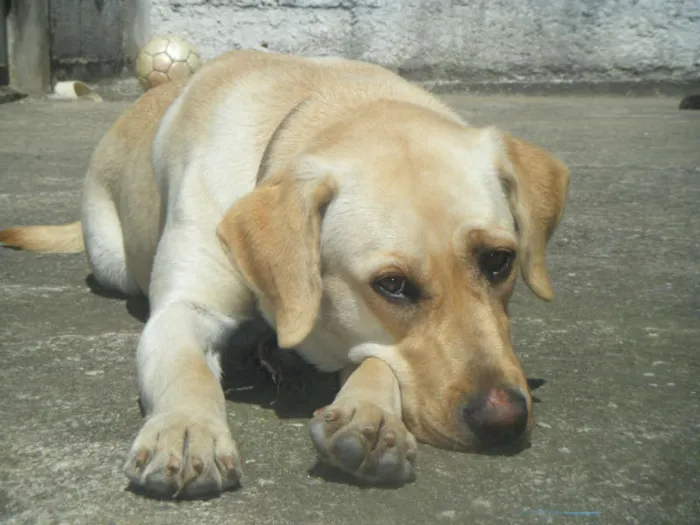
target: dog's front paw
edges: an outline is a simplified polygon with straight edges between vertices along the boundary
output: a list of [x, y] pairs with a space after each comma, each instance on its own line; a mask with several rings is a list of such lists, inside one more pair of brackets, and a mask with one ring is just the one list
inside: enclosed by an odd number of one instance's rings
[[213, 418], [208, 419], [181, 413], [161, 413], [149, 417], [137, 437], [130, 451], [124, 470], [134, 487], [156, 497], [175, 497], [194, 498], [212, 496], [238, 485], [242, 475], [238, 451], [226, 423]]
[[417, 451], [416, 438], [407, 430], [400, 417], [371, 404], [351, 401], [342, 401], [316, 411], [309, 427], [312, 440], [323, 462], [329, 464], [366, 482], [382, 484], [398, 484], [410, 481], [414, 478], [414, 467]]

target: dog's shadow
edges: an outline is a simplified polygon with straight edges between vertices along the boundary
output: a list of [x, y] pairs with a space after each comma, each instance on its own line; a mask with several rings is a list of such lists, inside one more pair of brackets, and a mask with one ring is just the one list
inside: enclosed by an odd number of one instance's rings
[[340, 386], [338, 373], [321, 373], [302, 359], [300, 355], [292, 350], [278, 349], [275, 344], [263, 363], [258, 352], [260, 345], [276, 340], [275, 332], [260, 317], [242, 323], [231, 336], [221, 360], [223, 372], [222, 383], [227, 400], [239, 403], [254, 404], [274, 410], [278, 417], [285, 419], [292, 418], [310, 418], [314, 410], [327, 405], [332, 402]]
[[[298, 418], [310, 418], [314, 410], [331, 403], [339, 388], [338, 374], [321, 373], [302, 359], [296, 352], [289, 350], [274, 350], [271, 357], [275, 362], [276, 368], [282, 371], [281, 377], [273, 377], [268, 363], [262, 363], [258, 354], [259, 344], [274, 337], [274, 331], [260, 318], [254, 318], [241, 324], [225, 343], [221, 358], [223, 375], [222, 384], [227, 400], [239, 403], [253, 404], [274, 410], [277, 416], [283, 419]], [[149, 308], [148, 299], [144, 296], [128, 297], [122, 294], [103, 288], [91, 273], [86, 279], [86, 283], [92, 293], [101, 297], [123, 300], [129, 314], [141, 323], [145, 323], [149, 316]]]

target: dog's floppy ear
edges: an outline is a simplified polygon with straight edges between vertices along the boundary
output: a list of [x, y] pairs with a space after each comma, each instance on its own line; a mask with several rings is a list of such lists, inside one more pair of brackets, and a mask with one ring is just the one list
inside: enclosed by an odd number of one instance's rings
[[541, 299], [551, 300], [554, 295], [551, 282], [547, 272], [545, 257], [547, 244], [563, 214], [569, 183], [569, 171], [564, 164], [549, 153], [523, 140], [505, 133], [499, 133], [502, 155], [501, 173], [508, 189], [509, 200], [518, 227], [520, 239], [519, 257], [522, 276], [529, 288]]
[[322, 285], [320, 263], [320, 229], [323, 209], [332, 199], [336, 190], [335, 182], [330, 176], [321, 179], [303, 180], [292, 175], [272, 177], [233, 205], [218, 227], [217, 234], [230, 259], [251, 288], [270, 305], [274, 313], [279, 347], [293, 348], [309, 335], [317, 319], [322, 296]]

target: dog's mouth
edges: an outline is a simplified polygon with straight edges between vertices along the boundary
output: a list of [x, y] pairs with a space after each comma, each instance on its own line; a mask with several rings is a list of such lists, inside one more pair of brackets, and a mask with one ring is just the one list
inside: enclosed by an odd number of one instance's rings
[[517, 455], [531, 446], [530, 434], [526, 433], [513, 440], [506, 443], [480, 439], [466, 430], [458, 434], [447, 431], [439, 425], [423, 421], [418, 429], [409, 429], [420, 442], [438, 448], [451, 451], [484, 455], [505, 456]]
[[467, 429], [455, 424], [450, 420], [443, 420], [440, 416], [441, 411], [435, 407], [420, 406], [416, 411], [404, 405], [404, 421], [409, 431], [422, 443], [441, 449], [460, 452], [472, 452], [476, 446], [476, 436], [470, 433]]
[[425, 421], [420, 425], [420, 429], [408, 429], [412, 431], [417, 439], [423, 443], [439, 448], [452, 451], [467, 452], [473, 450], [474, 445], [473, 441], [466, 436], [456, 436], [452, 433], [447, 432], [438, 425], [431, 424]]

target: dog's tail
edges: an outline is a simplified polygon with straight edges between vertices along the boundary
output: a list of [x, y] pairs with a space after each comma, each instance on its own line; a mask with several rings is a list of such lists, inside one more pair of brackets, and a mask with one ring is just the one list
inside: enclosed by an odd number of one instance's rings
[[84, 243], [81, 222], [78, 221], [62, 225], [14, 227], [0, 231], [0, 247], [5, 247], [20, 250], [48, 253], [78, 253], [84, 251]]

